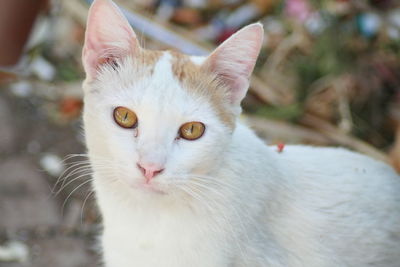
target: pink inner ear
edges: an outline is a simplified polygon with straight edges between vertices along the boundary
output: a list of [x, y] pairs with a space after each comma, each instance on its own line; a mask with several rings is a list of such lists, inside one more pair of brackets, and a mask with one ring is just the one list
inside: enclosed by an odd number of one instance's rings
[[88, 77], [93, 78], [96, 74], [99, 66], [106, 63], [115, 65], [118, 60], [126, 56], [135, 52], [139, 46], [134, 32], [128, 22], [115, 4], [109, 0], [95, 0], [89, 11], [85, 41], [83, 52], [83, 64]]
[[252, 24], [244, 28], [233, 35], [218, 47], [209, 57], [207, 61], [210, 64], [212, 71], [216, 73], [224, 83], [228, 86], [231, 91], [231, 103], [235, 104], [239, 104], [246, 94], [249, 84], [249, 79], [254, 68], [262, 44], [263, 36], [263, 28], [261, 24], [258, 23]]

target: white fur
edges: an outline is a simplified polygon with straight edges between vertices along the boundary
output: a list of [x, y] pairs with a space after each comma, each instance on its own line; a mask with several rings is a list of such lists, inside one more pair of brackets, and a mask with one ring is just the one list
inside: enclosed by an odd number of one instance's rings
[[[106, 64], [101, 66], [94, 77], [89, 75], [84, 85], [85, 97], [84, 124], [89, 157], [94, 171], [94, 186], [104, 225], [102, 243], [106, 267], [276, 267], [400, 267], [400, 177], [388, 166], [364, 156], [338, 148], [318, 148], [302, 146], [287, 146], [281, 154], [273, 147], [268, 147], [249, 129], [238, 121], [233, 132], [223, 123], [209, 101], [189, 93], [174, 76], [171, 69], [171, 54], [165, 51], [156, 64], [152, 74], [132, 56], [119, 60], [117, 70]], [[165, 170], [152, 180], [151, 186], [145, 185], [145, 180], [136, 165], [139, 157], [144, 155], [153, 161], [165, 162]], [[137, 114], [139, 122], [137, 130], [123, 129], [113, 121], [112, 112], [116, 106], [125, 106]], [[200, 121], [206, 125], [205, 134], [195, 142], [177, 138], [179, 126], [190, 121]], [[195, 64], [202, 64], [201, 58], [194, 58]]]

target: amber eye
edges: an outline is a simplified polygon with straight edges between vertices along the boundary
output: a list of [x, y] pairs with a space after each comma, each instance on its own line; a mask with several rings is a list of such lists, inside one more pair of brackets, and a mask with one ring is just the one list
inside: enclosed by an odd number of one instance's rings
[[124, 128], [135, 128], [137, 125], [138, 120], [136, 115], [134, 112], [127, 108], [123, 107], [120, 106], [120, 107], [115, 108], [113, 114], [115, 122], [120, 126]]
[[180, 137], [181, 137], [188, 140], [195, 140], [199, 138], [203, 135], [205, 130], [205, 126], [203, 123], [199, 122], [189, 122], [182, 125], [179, 130]]

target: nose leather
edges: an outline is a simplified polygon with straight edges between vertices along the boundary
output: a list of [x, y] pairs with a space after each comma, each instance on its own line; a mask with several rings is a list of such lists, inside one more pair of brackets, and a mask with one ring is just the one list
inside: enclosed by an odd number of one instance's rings
[[157, 164], [152, 163], [148, 163], [138, 162], [137, 165], [140, 170], [146, 179], [147, 182], [149, 182], [156, 176], [161, 173], [164, 169], [163, 167]]

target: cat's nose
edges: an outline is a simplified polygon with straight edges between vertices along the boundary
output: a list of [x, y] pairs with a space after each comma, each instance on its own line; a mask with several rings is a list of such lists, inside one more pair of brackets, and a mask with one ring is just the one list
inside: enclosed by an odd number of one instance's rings
[[156, 175], [160, 174], [160, 173], [165, 169], [160, 166], [156, 164], [148, 163], [144, 163], [138, 162], [137, 165], [139, 169], [142, 173], [148, 182], [153, 179]]

